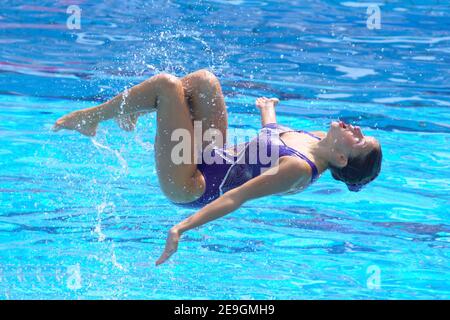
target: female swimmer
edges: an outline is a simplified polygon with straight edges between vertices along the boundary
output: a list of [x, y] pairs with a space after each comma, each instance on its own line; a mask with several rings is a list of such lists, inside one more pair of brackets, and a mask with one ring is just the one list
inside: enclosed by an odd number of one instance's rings
[[[380, 144], [375, 138], [364, 135], [359, 127], [333, 120], [327, 132], [308, 132], [301, 130], [293, 130], [277, 123], [275, 109], [279, 99], [258, 98], [255, 103], [261, 114], [262, 128], [255, 139], [242, 145], [239, 152], [236, 147], [227, 148], [204, 142], [199, 147], [203, 152], [207, 150], [214, 161], [199, 161], [193, 139], [189, 142], [191, 146], [187, 161], [174, 161], [172, 150], [179, 146], [179, 141], [173, 139], [172, 134], [176, 129], [183, 129], [190, 137], [194, 137], [194, 122], [200, 121], [203, 135], [210, 128], [221, 135], [221, 141], [227, 142], [227, 111], [219, 80], [208, 70], [199, 70], [180, 78], [167, 74], [158, 74], [104, 103], [97, 106], [73, 112], [58, 119], [53, 127], [55, 131], [62, 129], [76, 130], [87, 136], [95, 136], [98, 123], [115, 117], [122, 129], [129, 131], [134, 129], [138, 117], [144, 113], [157, 111], [157, 132], [155, 142], [155, 154], [158, 177], [162, 191], [170, 201], [181, 206], [200, 208], [196, 213], [170, 229], [168, 234], [165, 249], [155, 265], [163, 263], [177, 250], [179, 239], [184, 232], [230, 213], [249, 200], [274, 194], [299, 192], [315, 181], [328, 168], [335, 179], [344, 182], [350, 191], [358, 191], [365, 185], [376, 178], [380, 172], [382, 155]], [[266, 162], [252, 151], [269, 150], [271, 161]]]

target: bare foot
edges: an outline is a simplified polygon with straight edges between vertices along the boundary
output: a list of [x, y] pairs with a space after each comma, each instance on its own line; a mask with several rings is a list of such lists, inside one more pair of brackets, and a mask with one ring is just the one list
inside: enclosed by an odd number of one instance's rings
[[271, 107], [273, 106], [274, 107], [279, 103], [279, 99], [277, 98], [271, 98], [261, 97], [256, 100], [256, 104], [257, 108], [262, 109], [262, 108]]
[[62, 129], [75, 130], [86, 136], [95, 136], [98, 125], [98, 122], [90, 118], [88, 114], [85, 111], [81, 110], [80, 111], [76, 111], [62, 117], [58, 119], [53, 127], [53, 131], [58, 131]]
[[121, 115], [117, 116], [115, 119], [118, 125], [122, 130], [127, 131], [132, 131], [135, 129], [138, 118], [140, 115], [140, 113], [133, 113], [135, 114]]

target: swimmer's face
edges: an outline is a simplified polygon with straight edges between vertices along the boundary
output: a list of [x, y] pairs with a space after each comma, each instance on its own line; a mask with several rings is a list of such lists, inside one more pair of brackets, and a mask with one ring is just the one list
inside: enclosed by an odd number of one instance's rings
[[347, 124], [342, 121], [332, 121], [327, 135], [333, 143], [336, 149], [336, 151], [341, 152], [348, 158], [352, 158], [363, 157], [369, 153], [374, 147], [378, 147], [379, 143], [374, 137], [366, 136], [362, 133], [360, 127]]

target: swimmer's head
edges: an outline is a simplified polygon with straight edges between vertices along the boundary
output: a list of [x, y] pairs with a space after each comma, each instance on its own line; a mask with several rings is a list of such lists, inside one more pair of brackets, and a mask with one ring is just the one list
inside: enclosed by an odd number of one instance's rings
[[364, 136], [361, 130], [358, 126], [353, 126], [340, 121], [339, 122], [333, 121], [327, 134], [327, 138], [330, 142], [332, 146], [331, 151], [332, 156], [329, 161], [329, 167], [334, 179], [344, 182], [350, 191], [358, 191], [365, 185], [372, 181], [378, 176], [381, 169], [382, 153], [380, 144], [374, 137]]

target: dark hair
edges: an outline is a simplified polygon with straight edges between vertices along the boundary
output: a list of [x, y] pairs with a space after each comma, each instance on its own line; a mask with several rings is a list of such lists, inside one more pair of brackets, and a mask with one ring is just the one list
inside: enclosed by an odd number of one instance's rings
[[362, 187], [375, 179], [379, 174], [381, 169], [382, 155], [381, 147], [379, 145], [373, 148], [367, 155], [363, 157], [349, 158], [346, 166], [342, 168], [338, 168], [330, 165], [330, 170], [334, 179], [344, 182], [350, 191], [359, 191]]

